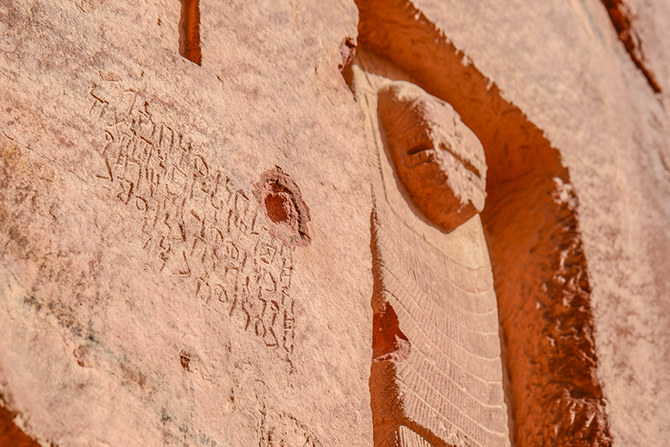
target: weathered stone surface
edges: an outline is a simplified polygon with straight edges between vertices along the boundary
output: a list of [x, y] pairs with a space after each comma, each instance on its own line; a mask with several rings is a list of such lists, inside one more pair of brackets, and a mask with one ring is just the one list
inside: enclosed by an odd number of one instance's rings
[[483, 149], [478, 139], [462, 122], [451, 106], [427, 94], [411, 83], [397, 81], [381, 88], [378, 94], [378, 113], [383, 134], [386, 138], [395, 172], [406, 189], [412, 203], [416, 205], [420, 212], [446, 232], [452, 231], [483, 209], [486, 192], [486, 164]]
[[[194, 0], [164, 2], [20, 0], [0, 3], [0, 302], [0, 445], [29, 443], [16, 426], [42, 445], [409, 446], [593, 446], [665, 446], [670, 435], [670, 259], [670, 116], [667, 105], [670, 83], [670, 17], [665, 2], [632, 0], [480, 1], [391, 0], [251, 2]], [[416, 148], [430, 163], [403, 163]]]
[[670, 389], [668, 338], [668, 301], [670, 286], [670, 235], [668, 231], [670, 184], [667, 113], [668, 56], [666, 39], [668, 17], [658, 2], [634, 2], [638, 26], [650, 67], [655, 67], [663, 94], [655, 94], [628, 56], [609, 20], [606, 12], [598, 2], [553, 2], [547, 5], [509, 2], [503, 7], [490, 1], [473, 8], [458, 2], [439, 2], [418, 1], [414, 2], [476, 66], [499, 86], [507, 99], [521, 108], [559, 150], [579, 200], [579, 226], [589, 267], [595, 334], [599, 363], [597, 375], [603, 386], [610, 428], [615, 445], [664, 445], [670, 429], [668, 421], [657, 416], [667, 413]]
[[[0, 60], [2, 111], [0, 118], [0, 244], [1, 250], [0, 351], [1, 391], [7, 406], [24, 418], [26, 431], [42, 442], [60, 445], [309, 445], [371, 445], [372, 437], [368, 384], [372, 317], [370, 310], [369, 183], [365, 159], [363, 139], [353, 99], [337, 69], [340, 39], [355, 30], [352, 4], [348, 21], [335, 16], [326, 32], [313, 7], [257, 3], [254, 7], [201, 1], [202, 66], [179, 55], [180, 3], [37, 2], [3, 3], [0, 12], [3, 45]], [[269, 204], [288, 198], [286, 219], [272, 213]], [[262, 196], [267, 183], [276, 200]], [[286, 27], [302, 31], [286, 35]]]

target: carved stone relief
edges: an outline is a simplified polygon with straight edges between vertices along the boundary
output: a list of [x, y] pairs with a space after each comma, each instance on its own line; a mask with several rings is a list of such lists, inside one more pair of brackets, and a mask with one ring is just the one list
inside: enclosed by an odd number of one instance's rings
[[446, 232], [450, 232], [481, 211], [484, 207], [486, 166], [483, 148], [477, 138], [463, 123], [450, 105], [426, 93], [418, 87], [405, 81], [395, 81], [381, 88], [378, 94], [378, 113], [396, 175], [406, 189], [410, 199], [427, 218]]
[[484, 204], [486, 166], [481, 144], [449, 105], [425, 92], [389, 63], [359, 50], [352, 66], [352, 90], [364, 110], [371, 151], [373, 177], [374, 210], [371, 222], [374, 284], [373, 299], [373, 357], [370, 380], [375, 446], [467, 445], [508, 446], [507, 410], [504, 400], [496, 302], [487, 250], [478, 214]]

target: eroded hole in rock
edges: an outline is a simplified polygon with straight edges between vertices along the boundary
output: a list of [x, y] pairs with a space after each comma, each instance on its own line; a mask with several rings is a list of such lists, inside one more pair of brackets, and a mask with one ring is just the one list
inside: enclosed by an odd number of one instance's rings
[[39, 447], [38, 443], [23, 432], [14, 422], [15, 415], [0, 404], [0, 446], [7, 447]]
[[189, 372], [191, 372], [190, 365], [191, 359], [191, 355], [187, 352], [182, 350], [179, 355], [180, 363], [183, 369]]
[[[492, 266], [497, 303], [506, 382], [505, 392], [510, 414], [510, 432], [516, 446], [556, 445], [587, 446], [608, 446], [612, 444], [601, 386], [597, 379], [597, 359], [594, 338], [587, 264], [583, 251], [577, 213], [577, 198], [559, 152], [517, 106], [503, 99], [497, 86], [483, 75], [472, 63], [464, 63], [462, 53], [408, 0], [357, 0], [360, 15], [357, 51], [395, 67], [425, 91], [449, 104], [481, 142], [488, 167], [485, 207], [481, 215]], [[403, 445], [396, 423], [408, 399], [388, 377], [397, 377], [401, 370], [395, 362], [373, 362], [370, 382], [376, 445]], [[447, 444], [465, 442], [479, 435], [487, 446], [499, 441], [485, 425], [493, 415], [462, 404], [452, 407], [444, 406], [440, 412], [465, 433], [474, 423], [476, 428], [463, 438], [450, 439]], [[435, 445], [445, 444], [447, 437], [433, 438], [437, 431], [425, 431], [430, 422], [420, 425], [410, 421], [404, 425]], [[472, 396], [477, 388], [466, 371], [453, 370], [451, 377]], [[391, 284], [377, 285], [372, 309], [378, 309], [380, 300], [377, 295]], [[396, 69], [384, 68], [363, 77], [384, 76]], [[380, 261], [376, 261], [373, 226], [373, 276]], [[409, 144], [405, 155], [414, 156], [427, 151], [412, 152], [413, 146]], [[346, 79], [351, 79], [352, 71], [345, 67], [342, 71]], [[465, 412], [470, 421], [457, 422]], [[467, 319], [461, 318], [460, 323], [467, 325]]]
[[291, 214], [293, 203], [289, 191], [275, 183], [271, 185], [272, 192], [267, 193], [264, 201], [267, 214], [271, 221], [275, 223], [279, 223], [286, 222]]
[[181, 0], [181, 12], [179, 26], [179, 49], [180, 55], [201, 66], [202, 59], [200, 41], [200, 17], [199, 0]]
[[309, 209], [302, 199], [302, 195], [298, 186], [280, 167], [265, 172], [258, 183], [254, 187], [254, 195], [264, 210], [271, 223], [269, 231], [289, 246], [304, 246], [311, 242], [308, 230], [308, 223], [310, 219]]
[[622, 0], [601, 0], [607, 12], [620, 40], [623, 44], [631, 59], [635, 65], [641, 72], [654, 92], [660, 93], [662, 90], [653, 73], [646, 63], [641, 40], [633, 24], [634, 20], [634, 16], [629, 6]]

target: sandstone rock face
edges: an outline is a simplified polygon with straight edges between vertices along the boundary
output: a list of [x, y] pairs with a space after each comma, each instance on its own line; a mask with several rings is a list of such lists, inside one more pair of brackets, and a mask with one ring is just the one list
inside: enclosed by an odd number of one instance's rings
[[665, 446], [670, 435], [670, 241], [670, 118], [667, 107], [670, 78], [670, 17], [665, 2], [632, 0], [468, 2], [427, 0], [249, 1], [186, 0], [167, 2], [20, 0], [0, 3], [0, 379], [0, 445], [292, 446]]
[[[372, 433], [368, 385], [372, 327], [369, 181], [364, 150], [364, 136], [357, 130], [358, 112], [337, 68], [341, 36], [355, 32], [355, 6], [345, 21], [336, 17], [323, 33], [312, 6], [276, 9], [270, 22], [259, 11], [275, 9], [272, 2], [250, 8], [214, 2], [200, 4], [201, 67], [179, 54], [180, 3], [92, 2], [5, 2], [0, 8], [3, 40], [2, 69], [0, 244], [2, 248], [0, 313], [1, 391], [5, 405], [21, 417], [26, 431], [45, 445], [135, 445], [280, 446], [371, 445]], [[298, 25], [304, 34], [285, 32]]]

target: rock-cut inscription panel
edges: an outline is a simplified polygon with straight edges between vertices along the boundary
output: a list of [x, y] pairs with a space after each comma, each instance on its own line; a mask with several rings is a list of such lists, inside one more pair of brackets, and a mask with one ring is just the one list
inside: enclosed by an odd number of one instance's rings
[[109, 88], [93, 83], [89, 88], [90, 112], [104, 127], [102, 142], [95, 149], [99, 167], [92, 175], [99, 185], [108, 189], [114, 198], [133, 210], [138, 220], [137, 230], [143, 239], [142, 247], [151, 256], [155, 270], [189, 282], [195, 297], [240, 324], [244, 331], [254, 335], [267, 347], [288, 361], [294, 349], [295, 327], [294, 303], [290, 293], [293, 260], [291, 249], [270, 233], [277, 224], [267, 222], [262, 204], [234, 184], [223, 168], [207, 159], [176, 126], [165, 122], [153, 114], [152, 105], [133, 88]]

